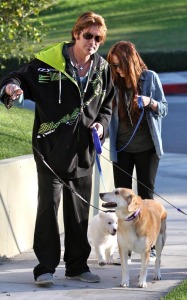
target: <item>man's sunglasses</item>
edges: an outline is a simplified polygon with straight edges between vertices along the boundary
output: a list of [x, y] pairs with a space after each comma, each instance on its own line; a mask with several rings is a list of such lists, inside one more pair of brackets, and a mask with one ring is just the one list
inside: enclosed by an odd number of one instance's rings
[[94, 36], [94, 35], [88, 32], [84, 32], [86, 33], [83, 33], [83, 38], [87, 40], [91, 40], [93, 37], [95, 41], [100, 43], [103, 39], [103, 37], [101, 36], [97, 36], [99, 35]]
[[114, 68], [114, 69], [121, 68], [120, 64], [114, 63], [110, 65]]

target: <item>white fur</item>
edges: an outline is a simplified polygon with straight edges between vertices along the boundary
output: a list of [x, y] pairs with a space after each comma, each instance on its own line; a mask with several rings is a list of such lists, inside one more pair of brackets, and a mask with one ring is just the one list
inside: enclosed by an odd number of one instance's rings
[[91, 239], [92, 244], [95, 250], [95, 253], [98, 260], [99, 265], [102, 266], [108, 264], [112, 264], [113, 260], [113, 255], [115, 250], [117, 246], [117, 232], [118, 220], [116, 215], [115, 212], [106, 212], [106, 213], [101, 211], [101, 212], [93, 217], [89, 225], [88, 234]]

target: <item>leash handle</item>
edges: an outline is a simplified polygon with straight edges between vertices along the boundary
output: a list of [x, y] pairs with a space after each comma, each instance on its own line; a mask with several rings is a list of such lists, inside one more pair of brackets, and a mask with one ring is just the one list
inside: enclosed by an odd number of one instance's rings
[[96, 161], [98, 169], [100, 176], [103, 186], [105, 192], [106, 192], [106, 188], [105, 188], [103, 176], [101, 167], [99, 158], [97, 152], [96, 155]]
[[143, 103], [142, 96], [138, 96], [138, 105], [139, 109], [143, 109]]
[[96, 128], [94, 128], [96, 127], [92, 128], [92, 134], [95, 148], [96, 152], [96, 161], [98, 169], [100, 176], [103, 186], [104, 190], [106, 191], [105, 187], [104, 182], [102, 171], [99, 158], [98, 155], [102, 153], [102, 148], [99, 136], [98, 136]]

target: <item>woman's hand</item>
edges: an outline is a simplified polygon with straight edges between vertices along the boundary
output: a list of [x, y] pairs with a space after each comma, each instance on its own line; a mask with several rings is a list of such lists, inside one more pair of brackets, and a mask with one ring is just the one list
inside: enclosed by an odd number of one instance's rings
[[149, 106], [151, 100], [150, 97], [144, 96], [141, 95], [143, 107]]
[[136, 97], [140, 96], [142, 99], [143, 108], [144, 107], [148, 107], [155, 111], [157, 111], [158, 107], [158, 105], [157, 101], [149, 97], [141, 95], [136, 95], [138, 96]]

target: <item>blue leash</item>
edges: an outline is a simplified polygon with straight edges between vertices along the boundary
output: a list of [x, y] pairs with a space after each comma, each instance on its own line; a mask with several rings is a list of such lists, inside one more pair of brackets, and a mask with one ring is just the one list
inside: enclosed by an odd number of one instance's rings
[[[87, 202], [83, 197], [76, 192], [59, 177], [54, 171], [46, 162], [43, 156], [38, 150], [37, 148], [33, 146], [35, 150], [38, 154], [41, 160], [46, 166], [58, 179], [62, 184], [68, 188], [71, 192], [76, 194], [76, 196], [80, 198], [80, 199], [88, 204], [94, 208], [95, 208], [101, 211], [100, 209]], [[102, 149], [99, 137], [98, 138], [97, 132], [95, 128], [93, 128], [92, 132], [95, 137], [96, 141], [94, 141], [94, 145], [96, 142], [97, 149], [100, 153], [101, 155]], [[154, 192], [154, 194], [155, 194], [170, 205], [178, 211], [187, 216], [187, 213], [186, 213], [179, 208], [178, 208], [162, 197], [158, 194]], [[25, 134], [18, 125], [11, 115], [9, 111], [9, 115], [17, 127], [24, 137], [26, 137]], [[96, 155], [96, 159], [101, 177], [102, 179], [102, 172], [98, 155]], [[110, 163], [112, 162], [102, 155], [102, 157]], [[120, 169], [120, 170], [124, 172], [124, 170]], [[136, 178], [132, 178], [135, 179], [137, 182], [137, 179]], [[104, 182], [103, 181], [103, 186], [104, 186]], [[105, 191], [106, 191], [105, 187], [104, 187]], [[27, 139], [26, 141], [28, 142]], [[127, 174], [130, 176], [128, 173]], [[142, 184], [141, 181], [140, 183]], [[96, 135], [95, 133], [96, 131]]]
[[99, 136], [98, 136], [96, 128], [92, 128], [92, 133], [94, 144], [96, 151], [96, 161], [98, 169], [100, 176], [104, 189], [105, 193], [106, 192], [105, 185], [104, 186], [104, 181], [101, 167], [99, 157], [98, 155], [102, 153], [102, 148]]
[[[99, 158], [98, 155], [102, 153], [102, 148], [100, 140], [98, 136], [96, 128], [92, 128], [92, 134], [95, 147], [96, 151], [96, 161], [98, 169], [103, 186], [105, 191], [106, 191], [105, 187], [104, 182], [102, 171]], [[142, 112], [138, 121], [135, 128], [133, 133], [126, 145], [119, 150], [116, 151], [119, 152], [125, 149], [131, 141], [135, 134], [143, 117], [144, 113], [144, 110], [142, 98], [141, 96], [138, 96], [138, 106], [142, 111]]]
[[[97, 165], [102, 182], [105, 191], [106, 193], [106, 190], [104, 184], [103, 176], [99, 158], [98, 155], [102, 153], [102, 148], [100, 140], [97, 134], [97, 130], [94, 128], [93, 127], [92, 132], [93, 138], [96, 151], [96, 159]], [[119, 152], [125, 149], [132, 139], [135, 134], [142, 119], [143, 118], [144, 110], [142, 98], [141, 96], [138, 96], [138, 105], [141, 110], [142, 108], [142, 112], [139, 119], [137, 124], [132, 135], [126, 145], [120, 149], [116, 151]], [[174, 208], [179, 212], [187, 216], [187, 212], [186, 214], [185, 212], [168, 201], [155, 192], [153, 193], [156, 195], [166, 202]], [[109, 160], [102, 155], [103, 158], [110, 162]], [[125, 171], [119, 168], [120, 170], [124, 172]], [[132, 179], [134, 179], [137, 181], [139, 181], [135, 178]], [[129, 176], [131, 175], [127, 173]], [[116, 164], [115, 166], [117, 167]]]
[[144, 110], [142, 98], [141, 96], [138, 96], [138, 105], [139, 109], [143, 110], [142, 111], [139, 119], [137, 123], [133, 133], [126, 145], [121, 148], [122, 149], [116, 150], [116, 152], [120, 152], [124, 150], [129, 144], [134, 136], [137, 130], [142, 119], [144, 114]]
[[106, 192], [106, 188], [105, 188], [103, 176], [101, 167], [99, 158], [97, 152], [96, 154], [96, 160], [98, 168], [98, 169], [100, 176], [103, 186], [105, 192]]

